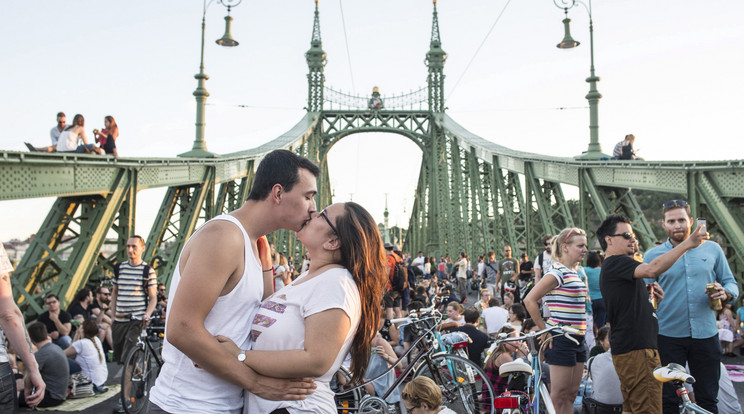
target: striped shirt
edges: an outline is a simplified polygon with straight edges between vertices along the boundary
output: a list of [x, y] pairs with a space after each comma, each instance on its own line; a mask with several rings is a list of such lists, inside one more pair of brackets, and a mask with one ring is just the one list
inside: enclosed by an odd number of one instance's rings
[[547, 274], [552, 275], [558, 282], [558, 287], [552, 290], [546, 295], [546, 299], [550, 313], [549, 323], [557, 325], [561, 324], [569, 326], [579, 330], [579, 335], [584, 335], [586, 330], [586, 307], [587, 287], [575, 270], [571, 270], [562, 264], [554, 261], [552, 267]]
[[[131, 320], [130, 318], [143, 318], [147, 304], [147, 293], [144, 288], [143, 274], [147, 263], [143, 261], [140, 265], [134, 266], [128, 262], [122, 262], [119, 266], [119, 276], [113, 282], [117, 287], [116, 310], [116, 314], [124, 314], [129, 316], [124, 318], [116, 317], [114, 321], [121, 322], [127, 322]], [[149, 288], [157, 286], [157, 278], [154, 270], [150, 268], [147, 286], [149, 292]]]

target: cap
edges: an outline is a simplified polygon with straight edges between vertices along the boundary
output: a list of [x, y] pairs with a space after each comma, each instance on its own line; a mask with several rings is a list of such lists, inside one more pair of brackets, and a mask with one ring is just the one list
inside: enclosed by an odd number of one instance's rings
[[391, 250], [393, 249], [393, 245], [390, 243], [384, 243], [384, 248], [387, 250]]

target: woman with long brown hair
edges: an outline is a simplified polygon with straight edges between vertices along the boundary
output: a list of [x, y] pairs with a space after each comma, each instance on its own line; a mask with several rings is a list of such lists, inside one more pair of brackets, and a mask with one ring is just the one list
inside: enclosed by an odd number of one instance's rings
[[318, 213], [296, 234], [307, 250], [311, 260], [309, 269], [288, 285], [265, 299], [254, 318], [251, 330], [252, 350], [245, 352], [224, 337], [217, 337], [227, 349], [260, 374], [283, 378], [314, 377], [317, 389], [303, 401], [269, 401], [247, 392], [244, 412], [282, 413], [335, 412], [336, 408], [329, 382], [349, 353], [351, 358], [351, 373], [354, 382], [360, 382], [367, 367], [371, 351], [372, 340], [378, 328], [382, 295], [387, 279], [386, 259], [381, 238], [375, 221], [365, 209], [354, 202], [334, 204]]
[[[84, 128], [84, 117], [80, 114], [76, 114], [71, 125], [67, 126], [62, 132], [58, 141], [56, 148], [57, 152], [82, 153], [92, 153], [103, 154], [103, 150], [95, 146], [95, 144], [89, 143], [88, 144]], [[81, 145], [77, 145], [79, 141], [83, 141]]]
[[114, 155], [117, 160], [118, 158], [118, 154], [115, 142], [119, 135], [118, 126], [113, 116], [107, 115], [104, 119], [104, 128], [100, 131], [96, 129], [94, 132], [96, 140], [107, 155]]

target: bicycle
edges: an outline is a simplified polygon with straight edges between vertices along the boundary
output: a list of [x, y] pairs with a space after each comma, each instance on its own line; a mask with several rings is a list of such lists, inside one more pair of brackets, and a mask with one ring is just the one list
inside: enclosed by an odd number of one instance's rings
[[[481, 368], [468, 359], [438, 351], [439, 347], [435, 338], [435, 329], [442, 315], [431, 308], [421, 309], [418, 313], [412, 312], [409, 317], [392, 320], [396, 324], [401, 323], [415, 330], [419, 337], [401, 358], [411, 357], [412, 361], [384, 394], [378, 396], [364, 395], [364, 385], [384, 376], [395, 367], [391, 367], [379, 376], [349, 389], [341, 389], [336, 392], [337, 411], [343, 414], [360, 413], [381, 414], [398, 413], [397, 409], [385, 401], [402, 384], [417, 376], [428, 376], [442, 389], [442, 404], [457, 412], [471, 414], [495, 413], [493, 406], [493, 387]], [[338, 375], [343, 378], [341, 382], [352, 382], [347, 370], [340, 370]]]
[[682, 401], [680, 408], [680, 413], [684, 413], [711, 414], [711, 413], [691, 401], [689, 397], [688, 392], [683, 383], [694, 384], [696, 379], [687, 373], [686, 369], [680, 365], [675, 363], [671, 363], [663, 367], [658, 367], [654, 369], [653, 374], [655, 379], [663, 383], [671, 382]]
[[[136, 343], [132, 346], [125, 359], [121, 383], [121, 397], [122, 406], [127, 414], [133, 414], [146, 412], [149, 400], [149, 393], [163, 365], [161, 354], [163, 339], [164, 326], [155, 326], [151, 325], [143, 326]], [[152, 317], [151, 322], [160, 318]], [[158, 344], [155, 348], [152, 343]]]
[[501, 410], [501, 414], [509, 414], [540, 413], [555, 414], [555, 409], [546, 386], [542, 381], [542, 368], [539, 356], [549, 341], [543, 341], [539, 348], [535, 344], [536, 338], [546, 333], [560, 330], [562, 333], [554, 334], [550, 338], [561, 335], [578, 344], [578, 342], [568, 334], [577, 334], [578, 330], [565, 326], [549, 326], [542, 330], [528, 333], [515, 337], [507, 337], [504, 333], [492, 344], [488, 351], [488, 359], [492, 353], [501, 343], [510, 342], [526, 341], [529, 349], [530, 366], [521, 360], [505, 363], [499, 367], [499, 376], [509, 376], [508, 391], [493, 399], [494, 409]]

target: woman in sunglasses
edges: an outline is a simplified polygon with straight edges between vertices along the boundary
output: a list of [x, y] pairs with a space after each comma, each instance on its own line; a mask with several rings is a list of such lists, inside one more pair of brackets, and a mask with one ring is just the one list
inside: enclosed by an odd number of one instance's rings
[[313, 377], [317, 386], [316, 390], [303, 401], [269, 401], [247, 392], [244, 412], [279, 413], [296, 413], [337, 412], [329, 382], [348, 353], [351, 358], [351, 374], [356, 383], [362, 379], [370, 357], [372, 340], [377, 330], [380, 316], [379, 308], [387, 278], [386, 259], [378, 227], [369, 213], [355, 202], [333, 204], [317, 214], [296, 234], [307, 250], [311, 259], [308, 271], [286, 286], [264, 300], [253, 320], [251, 335], [253, 345], [250, 351], [241, 350], [228, 339], [218, 336], [218, 340], [231, 352], [251, 368], [263, 375], [286, 378]]
[[552, 343], [545, 353], [546, 359], [550, 367], [552, 385], [550, 395], [555, 407], [557, 414], [573, 413], [573, 405], [583, 374], [583, 367], [586, 360], [586, 347], [585, 343], [587, 287], [578, 273], [580, 264], [587, 251], [587, 238], [584, 230], [577, 228], [567, 228], [560, 232], [552, 241], [552, 266], [523, 301], [530, 315], [540, 330], [546, 328], [546, 321], [542, 318], [537, 304], [540, 299], [544, 297], [550, 312], [549, 325], [567, 325], [579, 330], [578, 335], [572, 335], [578, 344], [563, 336], [553, 338]]

